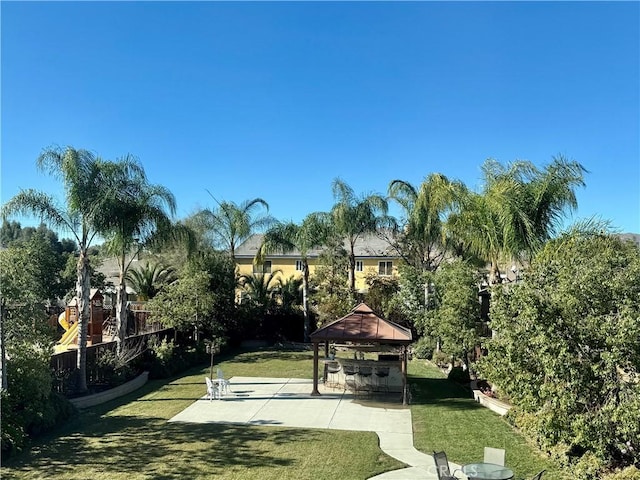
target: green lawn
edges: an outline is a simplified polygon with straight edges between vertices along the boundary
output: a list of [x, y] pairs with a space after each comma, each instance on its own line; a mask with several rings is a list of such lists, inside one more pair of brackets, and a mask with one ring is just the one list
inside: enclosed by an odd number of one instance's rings
[[412, 416], [414, 432], [414, 444], [418, 450], [430, 453], [441, 450], [446, 451], [449, 459], [459, 464], [471, 463], [483, 459], [483, 450], [485, 446], [506, 449], [505, 463], [514, 470], [517, 478], [530, 478], [541, 470], [546, 469], [545, 478], [555, 479], [572, 478], [540, 453], [537, 448], [531, 445], [500, 416], [474, 401], [468, 390], [447, 380], [435, 366], [414, 360], [409, 366], [410, 382], [412, 386]]
[[[257, 478], [274, 479], [364, 479], [382, 472], [402, 467], [401, 463], [385, 455], [378, 447], [376, 433], [204, 424], [195, 425], [171, 424], [165, 422], [204, 394], [203, 376], [208, 375], [208, 367], [190, 370], [182, 377], [169, 381], [152, 381], [131, 395], [85, 411], [54, 435], [40, 439], [32, 450], [12, 459], [3, 459], [2, 479], [153, 479], [198, 478], [235, 479]], [[479, 406], [460, 388], [443, 379], [439, 373], [418, 362], [412, 362], [410, 370], [414, 387], [412, 411], [414, 419], [414, 437], [417, 448], [429, 453], [436, 449], [445, 449], [453, 462], [462, 463], [482, 458], [482, 446], [507, 447], [507, 462], [516, 469], [517, 476], [531, 475], [541, 468], [556, 470], [538, 456], [500, 417]], [[253, 376], [310, 378], [312, 371], [312, 352], [257, 351], [217, 357], [216, 364], [224, 370], [225, 376]]]

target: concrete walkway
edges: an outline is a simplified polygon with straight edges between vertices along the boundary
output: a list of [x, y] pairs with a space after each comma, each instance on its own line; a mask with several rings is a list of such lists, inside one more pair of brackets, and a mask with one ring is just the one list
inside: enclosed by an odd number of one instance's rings
[[[375, 476], [374, 479], [437, 480], [436, 467], [432, 456], [418, 451], [413, 447], [413, 434], [410, 408], [398, 404], [355, 401], [351, 393], [319, 386], [321, 396], [311, 396], [312, 380], [283, 378], [232, 377], [230, 381], [232, 391], [218, 400], [210, 401], [204, 396], [172, 418], [168, 422], [203, 423], [226, 423], [246, 425], [264, 425], [345, 430], [375, 431], [380, 439], [380, 448], [387, 454], [410, 466], [409, 467]], [[460, 467], [455, 464], [450, 464], [452, 471]]]

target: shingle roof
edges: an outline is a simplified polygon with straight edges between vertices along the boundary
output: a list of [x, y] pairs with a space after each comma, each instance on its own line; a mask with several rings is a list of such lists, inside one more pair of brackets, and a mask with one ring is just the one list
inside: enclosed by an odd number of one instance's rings
[[371, 308], [364, 303], [360, 303], [347, 315], [317, 330], [310, 335], [312, 342], [331, 341], [365, 343], [365, 342], [407, 344], [412, 342], [412, 334], [410, 330], [395, 323], [384, 319], [376, 315]]
[[[356, 257], [397, 257], [398, 255], [388, 241], [381, 238], [374, 234], [368, 234], [362, 236], [357, 239], [354, 250]], [[264, 234], [254, 234], [248, 239], [236, 248], [235, 254], [236, 258], [253, 258], [256, 254], [262, 242]], [[285, 254], [270, 254], [269, 257], [283, 257], [298, 258], [302, 255], [296, 250]], [[318, 257], [324, 248], [320, 247], [309, 251], [308, 257]], [[346, 241], [343, 247], [348, 248]]]

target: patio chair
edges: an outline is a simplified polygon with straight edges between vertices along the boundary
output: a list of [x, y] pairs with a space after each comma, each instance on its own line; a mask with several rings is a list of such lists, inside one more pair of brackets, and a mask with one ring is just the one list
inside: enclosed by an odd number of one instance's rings
[[489, 447], [484, 447], [484, 463], [490, 463], [502, 466], [506, 465], [505, 464], [505, 449], [500, 449]]
[[218, 386], [220, 390], [220, 393], [227, 393], [231, 392], [230, 383], [229, 381], [224, 378], [224, 376], [223, 371], [219, 368], [218, 367], [217, 372]]
[[327, 386], [335, 387], [339, 385], [338, 378], [338, 374], [341, 370], [341, 365], [337, 362], [331, 362], [327, 364], [327, 383], [326, 381]]
[[546, 470], [542, 470], [531, 479], [532, 480], [541, 480], [542, 477]]
[[360, 384], [360, 389], [369, 392], [372, 390], [372, 385], [371, 381], [372, 377], [372, 367], [368, 366], [360, 366], [357, 373], [357, 378]]
[[388, 367], [376, 367], [375, 372], [377, 383], [378, 389], [388, 392], [388, 380], [390, 368]]
[[358, 389], [358, 385], [356, 379], [356, 375], [358, 371], [357, 366], [347, 364], [343, 366], [345, 378], [345, 390], [351, 390], [357, 395]]
[[214, 383], [209, 377], [205, 377], [206, 384], [207, 388], [207, 395], [210, 401], [211, 401], [215, 398], [219, 398], [219, 390], [217, 384]]
[[433, 456], [436, 466], [436, 470], [439, 480], [460, 480], [451, 473], [447, 457], [445, 451], [437, 452], [433, 451]]

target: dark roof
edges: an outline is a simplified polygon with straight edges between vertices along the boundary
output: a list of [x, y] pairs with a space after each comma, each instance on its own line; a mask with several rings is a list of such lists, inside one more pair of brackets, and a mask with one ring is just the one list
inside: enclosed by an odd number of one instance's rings
[[365, 343], [385, 343], [408, 344], [412, 342], [412, 334], [410, 330], [395, 323], [384, 319], [376, 315], [371, 308], [364, 303], [360, 303], [347, 315], [318, 329], [310, 335], [312, 342], [331, 341]]
[[[385, 240], [374, 234], [367, 234], [359, 237], [356, 242], [354, 250], [356, 257], [398, 257], [397, 253], [391, 245]], [[235, 258], [254, 258], [262, 242], [264, 234], [254, 234], [235, 249]], [[268, 254], [269, 258], [287, 257], [290, 258], [300, 258], [300, 252], [296, 250], [284, 254], [280, 253]], [[324, 247], [319, 247], [310, 250], [308, 253], [309, 258], [318, 257]], [[346, 240], [343, 247], [348, 248]]]

